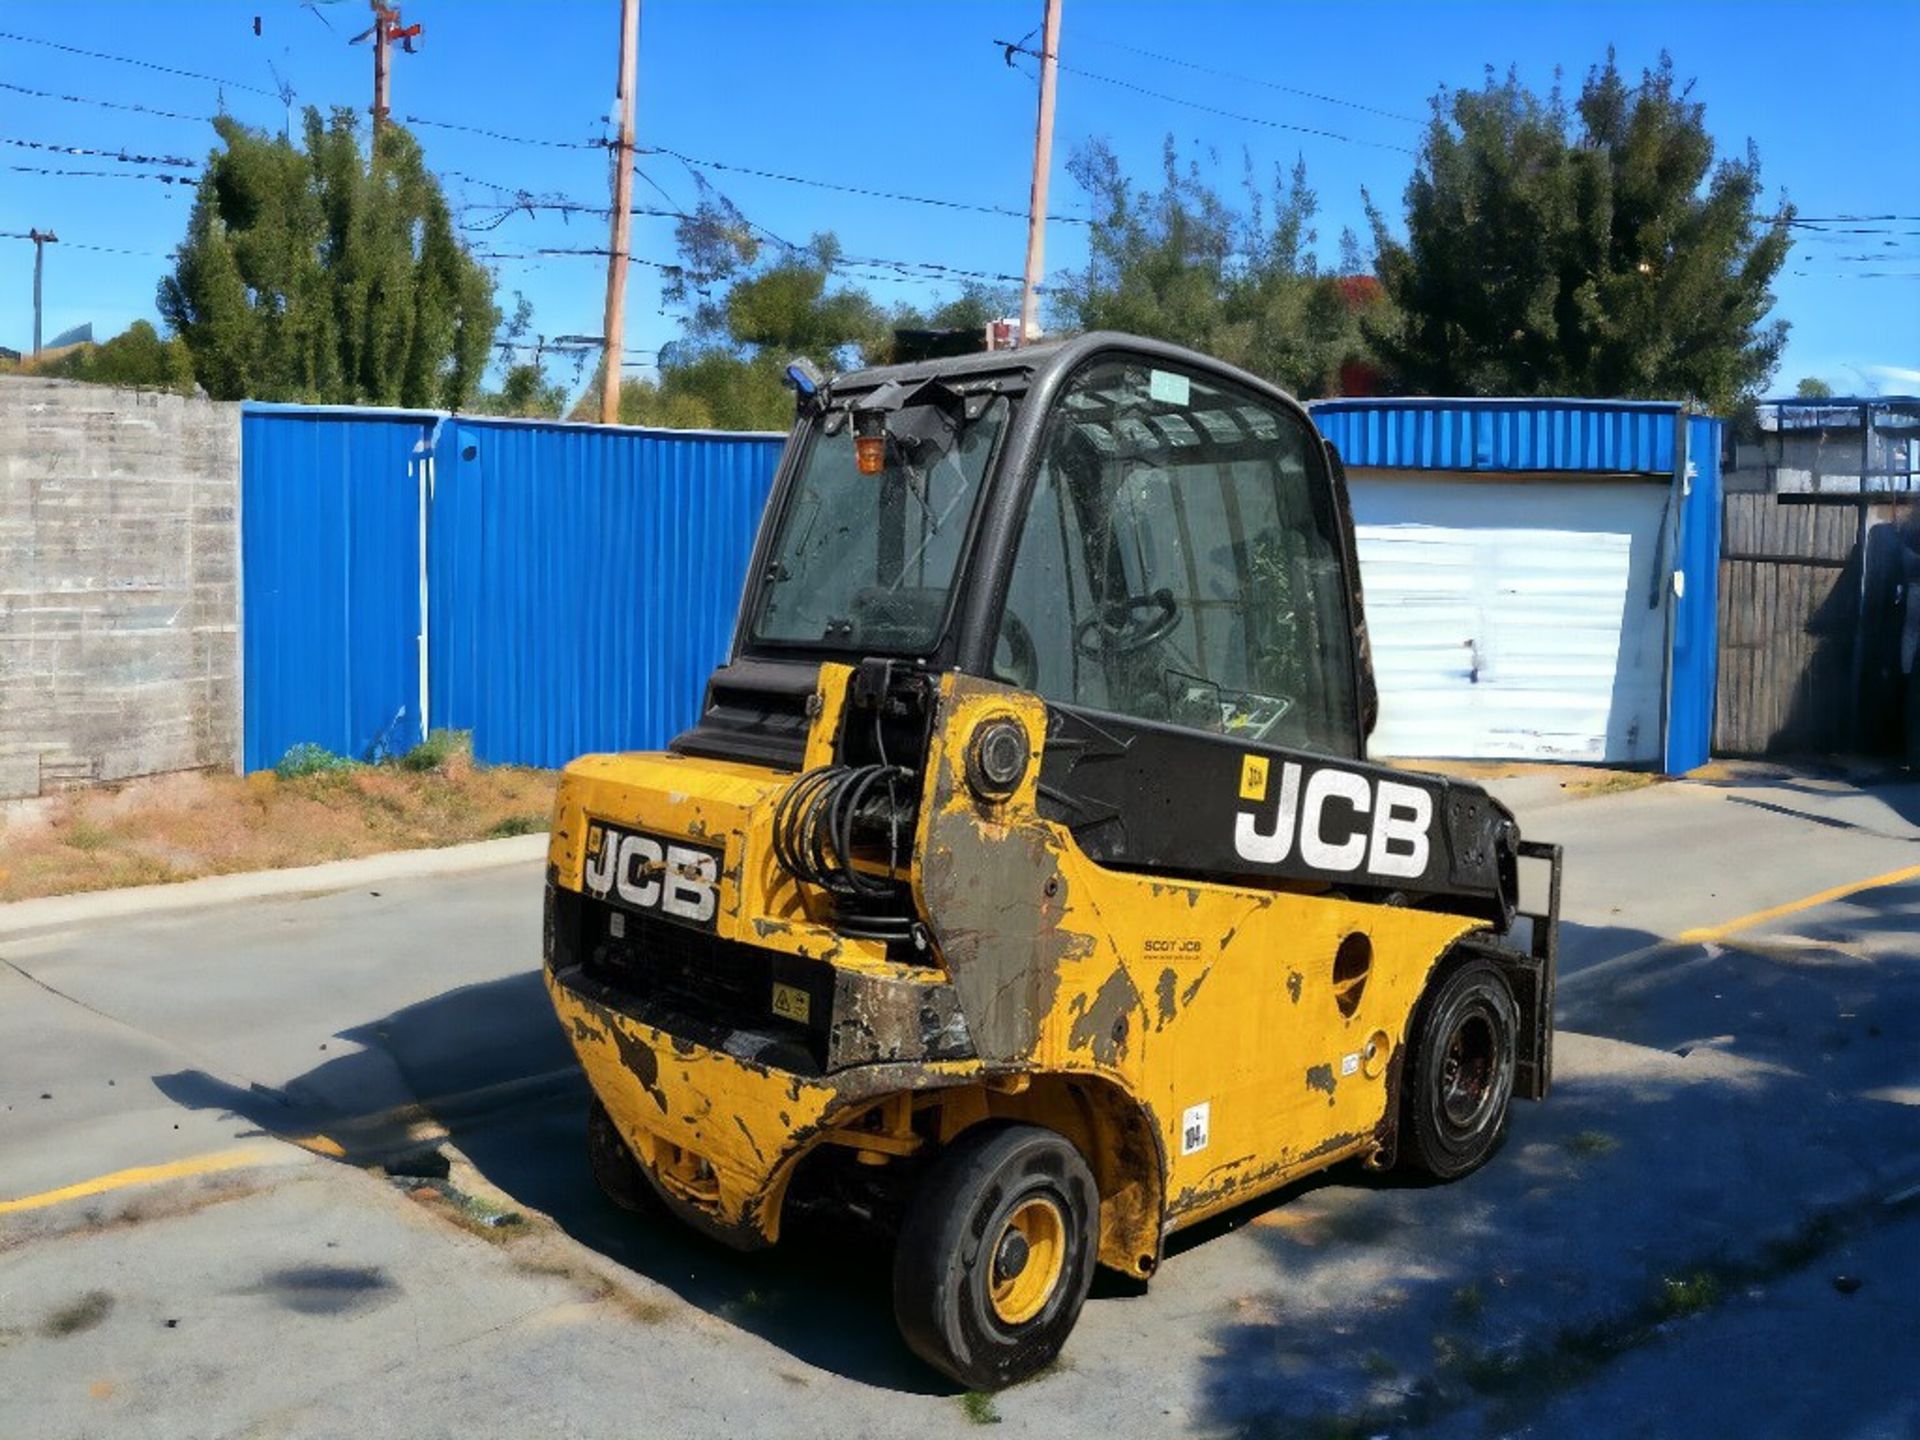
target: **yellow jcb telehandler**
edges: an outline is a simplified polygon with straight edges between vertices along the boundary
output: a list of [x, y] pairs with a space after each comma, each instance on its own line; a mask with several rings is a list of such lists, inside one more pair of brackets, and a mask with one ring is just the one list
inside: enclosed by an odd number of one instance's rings
[[[1500, 1144], [1512, 1097], [1542, 1098], [1550, 1080], [1559, 850], [1521, 839], [1512, 815], [1474, 784], [1368, 764], [1375, 701], [1343, 469], [1299, 405], [1271, 385], [1199, 354], [1125, 335], [1094, 333], [1065, 342], [827, 376], [796, 363], [797, 414], [754, 551], [730, 658], [711, 678], [699, 720], [664, 752], [586, 756], [567, 768], [556, 805], [546, 902], [545, 979], [596, 1098], [586, 1124], [593, 1171], [610, 1196], [747, 1249], [774, 1242], [795, 1206], [843, 1206], [893, 1235], [896, 1319], [914, 1351], [969, 1388], [1007, 1386], [1054, 1359], [1079, 1315], [1096, 1263], [1145, 1281], [1171, 1233], [1343, 1160], [1455, 1178]], [[1520, 916], [1521, 858], [1545, 861], [1547, 903]]]

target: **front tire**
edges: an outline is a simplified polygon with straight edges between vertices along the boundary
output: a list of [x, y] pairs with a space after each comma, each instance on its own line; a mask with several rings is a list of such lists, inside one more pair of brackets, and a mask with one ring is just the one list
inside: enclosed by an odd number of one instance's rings
[[1032, 1125], [992, 1123], [967, 1131], [934, 1160], [909, 1203], [896, 1252], [893, 1282], [896, 1318], [906, 1343], [925, 1361], [972, 1390], [992, 1390], [1018, 1383], [1055, 1359], [1077, 1319], [1089, 1289], [1097, 1257], [1099, 1198], [1093, 1175], [1076, 1148], [1057, 1133]]
[[591, 1103], [587, 1123], [587, 1148], [590, 1167], [600, 1190], [614, 1205], [628, 1212], [657, 1217], [664, 1213], [664, 1206], [604, 1104], [596, 1097]]
[[1480, 1166], [1498, 1148], [1506, 1132], [1515, 1075], [1518, 1012], [1511, 986], [1497, 964], [1475, 957], [1449, 971], [1421, 1001], [1416, 1015], [1409, 1054], [1401, 1076], [1400, 1167], [1441, 1180], [1458, 1179]]

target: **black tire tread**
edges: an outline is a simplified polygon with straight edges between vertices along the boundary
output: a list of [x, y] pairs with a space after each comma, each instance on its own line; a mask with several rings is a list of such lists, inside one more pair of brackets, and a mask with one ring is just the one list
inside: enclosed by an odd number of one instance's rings
[[[1436, 973], [1417, 1006], [1411, 1025], [1405, 1063], [1401, 1068], [1396, 1168], [1443, 1181], [1462, 1178], [1486, 1162], [1503, 1144], [1510, 1115], [1518, 1029], [1518, 1007], [1505, 974], [1493, 959], [1470, 953]], [[1439, 1042], [1439, 1023], [1453, 1006], [1475, 989], [1489, 990], [1505, 1019], [1504, 1064], [1506, 1093], [1501, 1099], [1496, 1119], [1464, 1147], [1452, 1144], [1438, 1132], [1429, 1115], [1424, 1091], [1431, 1048]]]
[[[1056, 1132], [1033, 1125], [993, 1120], [965, 1131], [935, 1158], [908, 1204], [895, 1255], [894, 1296], [897, 1323], [910, 1348], [930, 1365], [972, 1390], [997, 1390], [1032, 1375], [1054, 1359], [1074, 1325], [1091, 1284], [1097, 1256], [1098, 1192], [1094, 1177], [1076, 1148]], [[958, 1259], [968, 1247], [968, 1225], [1000, 1182], [1021, 1180], [1024, 1166], [1036, 1162], [1060, 1166], [1063, 1187], [1085, 1196], [1083, 1226], [1071, 1236], [1061, 1298], [1012, 1338], [972, 1334], [964, 1310], [971, 1273]]]

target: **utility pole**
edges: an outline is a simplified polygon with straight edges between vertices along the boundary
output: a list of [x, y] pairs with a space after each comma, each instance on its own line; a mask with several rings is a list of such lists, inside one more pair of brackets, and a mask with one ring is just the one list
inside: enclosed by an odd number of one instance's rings
[[375, 19], [373, 30], [373, 80], [372, 131], [376, 144], [380, 132], [388, 120], [390, 108], [389, 10], [378, 0], [372, 0]]
[[42, 349], [42, 302], [44, 246], [58, 241], [57, 235], [51, 231], [42, 232], [36, 228], [30, 230], [28, 238], [36, 245], [35, 254], [33, 288], [33, 354], [38, 357]]
[[352, 38], [349, 44], [357, 44], [368, 39], [373, 39], [374, 87], [372, 108], [374, 140], [390, 119], [390, 71], [392, 42], [398, 42], [407, 53], [415, 53], [415, 40], [423, 33], [424, 25], [403, 26], [400, 8], [380, 0], [370, 0], [375, 22], [369, 29]]
[[618, 421], [622, 355], [624, 351], [624, 299], [630, 246], [632, 169], [635, 144], [635, 104], [637, 81], [637, 50], [640, 0], [621, 0], [621, 44], [618, 91], [620, 130], [614, 161], [609, 268], [603, 332], [603, 379], [600, 412], [601, 422], [610, 424]]
[[1021, 318], [1020, 344], [1030, 343], [1037, 335], [1037, 294], [1044, 268], [1044, 242], [1055, 102], [1055, 90], [1061, 7], [1061, 0], [1046, 0], [1042, 47], [1040, 87]]

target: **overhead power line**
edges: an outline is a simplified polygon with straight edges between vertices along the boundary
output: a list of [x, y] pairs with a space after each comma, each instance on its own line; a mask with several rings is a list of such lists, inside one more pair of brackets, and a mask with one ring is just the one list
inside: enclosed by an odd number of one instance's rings
[[[1028, 212], [1018, 208], [890, 191], [780, 172], [715, 160], [689, 156], [665, 147], [644, 147], [641, 153], [665, 155], [686, 165], [867, 197], [947, 209], [1004, 216], [1025, 220]], [[1067, 223], [1090, 224], [1081, 216], [1054, 216], [1050, 218]]]
[[170, 185], [195, 185], [200, 178], [197, 174], [147, 171], [74, 170], [43, 166], [9, 164], [0, 167], [10, 172], [67, 178], [103, 178], [151, 180]]
[[1274, 91], [1399, 121], [1416, 124], [1425, 123], [1418, 117], [1377, 107], [1340, 97], [1295, 87], [1259, 77], [1218, 68], [1116, 41], [1098, 39], [1084, 40], [1079, 43], [1091, 43], [1127, 52], [1165, 64], [1201, 73], [1263, 87]]
[[109, 159], [123, 163], [144, 164], [189, 169], [198, 165], [199, 161], [175, 156], [136, 154], [122, 150], [108, 150], [0, 136], [0, 144], [54, 154]]
[[118, 63], [185, 78], [207, 82], [273, 98], [278, 98], [274, 91], [230, 79], [164, 65], [150, 61], [89, 50], [40, 37], [28, 36], [10, 32], [0, 32], [0, 40], [8, 40], [20, 43], [38, 45], [82, 57]]
[[[970, 269], [933, 262], [896, 260], [872, 257], [842, 256], [826, 262], [826, 268], [836, 271], [855, 272], [863, 270], [895, 272], [874, 278], [935, 281], [956, 278], [1018, 283], [1022, 276]], [[530, 250], [508, 252], [475, 250], [477, 258], [496, 260], [521, 260], [552, 256], [608, 256], [612, 251], [604, 247], [537, 247]], [[702, 275], [683, 265], [654, 261], [629, 254], [629, 262], [673, 275], [692, 278], [698, 284], [718, 277]], [[792, 246], [795, 252], [805, 251], [805, 247]]]
[[570, 149], [610, 149], [612, 143], [603, 139], [565, 140], [518, 135], [460, 123], [443, 121], [407, 114], [398, 118], [401, 123], [468, 133], [504, 142], [536, 147]]
[[[1339, 132], [1241, 113], [1160, 92], [1127, 80], [1055, 61], [1059, 70], [1165, 103], [1180, 106], [1237, 122], [1337, 141], [1342, 143], [1412, 155], [1417, 153], [1413, 148], [1399, 144], [1361, 139]], [[1022, 43], [995, 40], [994, 44], [1002, 49], [1010, 66], [1016, 54], [1040, 60], [1040, 53]]]
[[1860, 215], [1856, 214], [1824, 217], [1795, 216], [1788, 223], [1795, 225], [1823, 225], [1853, 223], [1907, 223], [1920, 222], [1920, 215]]
[[0, 81], [0, 89], [36, 98], [137, 113], [153, 117], [200, 123], [211, 123], [213, 116], [177, 112], [129, 102], [120, 102], [40, 90], [10, 82]]

